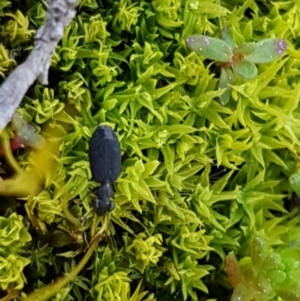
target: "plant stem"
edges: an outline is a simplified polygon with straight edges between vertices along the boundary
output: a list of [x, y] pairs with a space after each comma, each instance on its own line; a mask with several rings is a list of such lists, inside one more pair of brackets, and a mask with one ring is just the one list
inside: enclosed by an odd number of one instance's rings
[[34, 204], [33, 197], [34, 196], [30, 195], [26, 204], [25, 205], [25, 209], [28, 217], [32, 225], [39, 235], [44, 235], [49, 232], [48, 231], [46, 225], [34, 215], [33, 211], [34, 209]]
[[70, 199], [65, 196], [61, 198], [62, 204], [62, 209], [65, 216], [68, 220], [78, 228], [82, 225], [81, 224], [79, 220], [73, 216], [73, 215], [70, 211], [68, 207], [69, 200]]
[[87, 126], [88, 125], [90, 127], [96, 126], [95, 125], [95, 124], [92, 118], [88, 113], [85, 107], [84, 108], [84, 104], [83, 106], [82, 104], [81, 113], [83, 119]]
[[20, 292], [19, 290], [14, 290], [12, 291], [7, 295], [4, 297], [0, 299], [0, 301], [9, 301], [13, 299], [14, 299], [19, 296]]
[[[19, 135], [16, 134], [12, 141], [10, 143], [10, 147], [12, 151], [12, 152], [17, 150], [18, 149], [23, 148], [24, 146], [21, 140]], [[4, 152], [2, 148], [0, 148], [0, 157], [3, 157], [4, 156]]]
[[14, 157], [11, 149], [10, 140], [8, 134], [6, 130], [3, 130], [1, 134], [2, 142], [2, 146], [5, 158], [9, 164], [13, 169], [16, 173], [20, 174], [24, 171], [22, 169]]
[[84, 267], [97, 247], [103, 236], [102, 235], [98, 235], [93, 238], [93, 239], [91, 244], [88, 250], [82, 259], [74, 269], [69, 273], [59, 279], [58, 279], [52, 283], [41, 288], [32, 293], [28, 296], [24, 298], [20, 299], [23, 301], [45, 301], [55, 296], [58, 292], [58, 291], [64, 287], [77, 276]]

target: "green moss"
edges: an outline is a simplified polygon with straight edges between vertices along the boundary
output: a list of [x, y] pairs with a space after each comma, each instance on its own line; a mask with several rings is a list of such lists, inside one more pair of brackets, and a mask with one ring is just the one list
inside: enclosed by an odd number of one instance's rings
[[[10, 209], [25, 215], [34, 225], [28, 230], [36, 237], [25, 257], [33, 259], [32, 267], [23, 271], [27, 281], [23, 293], [28, 293], [75, 267], [92, 236], [100, 230], [107, 235], [81, 274], [52, 300], [188, 300], [223, 300], [232, 293], [225, 269], [225, 256], [233, 251], [238, 259], [249, 256], [251, 242], [255, 236], [263, 237], [274, 249], [283, 242], [285, 234], [298, 225], [296, 211], [288, 212], [284, 203], [290, 203], [292, 193], [288, 180], [297, 165], [300, 143], [299, 85], [298, 20], [299, 5], [293, 1], [229, 1], [225, 2], [192, 0], [122, 1], [101, 1], [87, 0], [80, 2], [78, 14], [68, 28], [52, 59], [49, 88], [36, 84], [29, 90], [21, 106], [22, 113], [34, 124], [44, 130], [47, 124], [63, 132], [62, 136], [49, 137], [59, 143], [53, 173], [47, 175], [44, 189], [28, 201], [32, 214], [26, 214], [18, 207]], [[271, 63], [258, 65], [258, 76], [250, 80], [236, 78], [227, 106], [222, 106], [218, 100], [224, 91], [218, 89], [219, 68], [186, 48], [185, 39], [192, 34], [203, 34], [219, 38], [224, 25], [229, 28], [237, 45], [273, 38], [283, 39], [288, 45], [285, 55]], [[99, 219], [91, 208], [92, 191], [98, 184], [90, 181], [91, 176], [87, 152], [89, 140], [96, 126], [101, 123], [108, 123], [114, 128], [120, 140], [123, 155], [122, 172], [115, 186], [115, 211]], [[31, 48], [33, 34], [43, 21], [45, 6], [42, 2], [13, 0], [13, 7], [7, 1], [0, 5], [0, 77], [8, 76], [14, 62], [8, 55], [14, 50], [14, 60], [19, 63]], [[29, 169], [31, 149], [15, 153], [22, 168]], [[1, 171], [9, 177], [9, 169], [4, 165]], [[45, 268], [51, 272], [50, 276], [44, 276]], [[37, 278], [37, 270], [42, 272]], [[44, 258], [49, 255], [49, 262]]]
[[26, 283], [26, 279], [23, 273], [24, 268], [31, 262], [29, 258], [25, 258], [22, 253], [24, 253], [24, 247], [30, 240], [31, 242], [31, 237], [27, 229], [23, 223], [23, 218], [15, 213], [11, 213], [8, 217], [0, 217], [0, 245], [1, 243], [0, 252], [1, 271], [0, 273], [0, 287], [2, 291], [21, 290], [24, 288], [24, 284]]

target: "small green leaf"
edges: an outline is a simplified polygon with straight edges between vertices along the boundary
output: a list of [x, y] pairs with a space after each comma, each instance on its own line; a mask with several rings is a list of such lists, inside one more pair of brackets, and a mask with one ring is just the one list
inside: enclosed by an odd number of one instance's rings
[[189, 10], [193, 12], [200, 15], [207, 14], [212, 15], [217, 17], [229, 15], [230, 13], [230, 11], [224, 7], [218, 4], [212, 3], [210, 2], [217, 2], [215, 1], [201, 1], [195, 0], [197, 1], [190, 1], [186, 2], [189, 3]]
[[208, 37], [210, 36], [198, 35], [192, 35], [186, 39], [186, 43], [189, 48], [194, 51], [199, 55], [201, 55], [208, 59], [209, 59], [221, 62], [230, 62], [233, 53], [232, 51], [232, 47], [226, 42], [216, 38]]
[[13, 115], [12, 120], [15, 128], [22, 142], [26, 145], [30, 146], [34, 148], [39, 148], [43, 147], [45, 142], [43, 136], [39, 135], [35, 128], [25, 120], [24, 116], [17, 112]]
[[168, 144], [166, 144], [161, 150], [162, 153], [164, 157], [164, 162], [167, 170], [170, 175], [172, 175], [174, 170], [174, 159], [175, 155], [173, 150], [171, 146]]
[[258, 43], [254, 44], [253, 49], [253, 50], [249, 55], [245, 55], [244, 59], [255, 64], [264, 63], [268, 63], [273, 61], [279, 57], [283, 54], [287, 47], [287, 43], [284, 41], [280, 39], [265, 39]]
[[254, 43], [248, 43], [244, 44], [234, 49], [233, 48], [233, 53], [236, 54], [248, 55], [252, 54], [255, 50], [256, 48], [256, 44]]
[[144, 164], [145, 169], [144, 174], [143, 174], [145, 178], [146, 178], [153, 174], [157, 168], [160, 164], [160, 162], [156, 160], [149, 162]]
[[257, 74], [258, 72], [256, 67], [255, 64], [249, 61], [243, 60], [245, 61], [239, 62], [235, 62], [234, 64], [234, 68], [235, 72], [245, 79], [249, 79], [254, 78]]
[[266, 243], [262, 238], [258, 237], [256, 237], [253, 241], [251, 245], [250, 252], [252, 261], [254, 266], [260, 265], [262, 263], [266, 256], [267, 251], [267, 247], [268, 247]]
[[227, 69], [221, 68], [221, 73], [218, 87], [219, 89], [223, 89], [226, 88], [226, 89], [222, 95], [220, 97], [220, 101], [222, 105], [226, 105], [229, 102], [231, 94], [232, 88], [228, 86], [233, 83], [233, 74], [231, 70], [232, 69]]
[[224, 28], [223, 29], [221, 34], [222, 36], [222, 40], [228, 43], [228, 45], [229, 45], [233, 48], [235, 47], [235, 43], [233, 38], [228, 28], [226, 27]]
[[272, 282], [277, 285], [282, 283], [286, 280], [287, 276], [285, 272], [278, 269], [274, 269], [272, 270], [268, 273], [268, 275], [269, 277]]
[[292, 175], [289, 178], [289, 183], [293, 191], [298, 195], [300, 195], [300, 173], [296, 173]]

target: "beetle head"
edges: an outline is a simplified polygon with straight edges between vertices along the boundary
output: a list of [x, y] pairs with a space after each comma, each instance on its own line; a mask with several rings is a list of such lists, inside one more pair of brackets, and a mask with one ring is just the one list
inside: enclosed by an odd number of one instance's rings
[[114, 205], [113, 203], [108, 200], [110, 199], [105, 199], [95, 198], [92, 202], [93, 207], [96, 212], [98, 216], [102, 216], [107, 213], [113, 210], [115, 206]]

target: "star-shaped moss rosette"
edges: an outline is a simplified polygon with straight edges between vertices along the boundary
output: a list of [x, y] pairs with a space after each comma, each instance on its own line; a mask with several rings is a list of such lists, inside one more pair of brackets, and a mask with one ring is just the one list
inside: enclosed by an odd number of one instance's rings
[[280, 39], [269, 38], [256, 43], [246, 43], [237, 47], [227, 27], [222, 30], [222, 35], [221, 39], [211, 37], [203, 35], [194, 35], [190, 36], [186, 39], [186, 43], [189, 48], [207, 59], [213, 60], [221, 63], [221, 70], [218, 88], [221, 89], [225, 89], [225, 91], [220, 97], [221, 104], [226, 105], [230, 98], [232, 88], [230, 87], [234, 82], [234, 78], [232, 70], [245, 79], [252, 79], [257, 75], [258, 71], [255, 64], [270, 63], [282, 55], [287, 47], [286, 42]]

